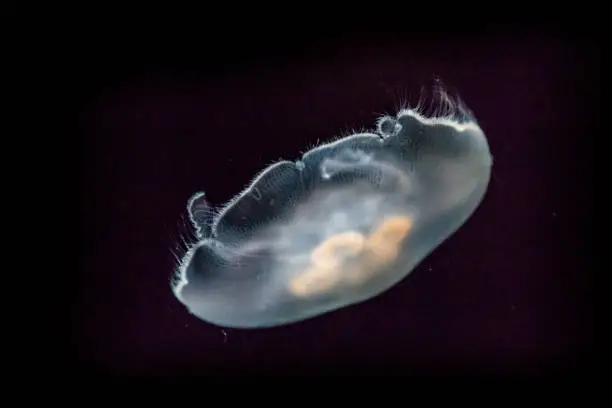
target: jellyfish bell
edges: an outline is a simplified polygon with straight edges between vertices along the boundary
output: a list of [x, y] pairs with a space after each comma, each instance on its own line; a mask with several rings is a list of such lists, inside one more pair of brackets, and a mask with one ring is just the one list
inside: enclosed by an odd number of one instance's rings
[[242, 328], [267, 327], [293, 323], [370, 299], [382, 293], [406, 277], [426, 256], [463, 225], [479, 205], [487, 189], [492, 163], [486, 137], [476, 122], [462, 107], [456, 117], [447, 111], [440, 117], [426, 117], [417, 110], [404, 109], [395, 116], [385, 116], [379, 120], [375, 132], [354, 134], [318, 146], [307, 152], [298, 161], [280, 161], [263, 170], [246, 189], [218, 211], [211, 211], [203, 194], [197, 193], [189, 202], [188, 209], [199, 239], [183, 258], [173, 287], [176, 297], [195, 315], [203, 320], [220, 326]]

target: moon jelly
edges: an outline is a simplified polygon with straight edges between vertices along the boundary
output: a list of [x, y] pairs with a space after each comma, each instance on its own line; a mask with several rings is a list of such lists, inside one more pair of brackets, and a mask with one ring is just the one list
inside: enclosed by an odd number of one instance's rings
[[419, 108], [402, 110], [395, 116], [382, 116], [373, 132], [353, 134], [318, 146], [307, 152], [298, 161], [280, 161], [263, 170], [246, 189], [217, 211], [211, 210], [202, 192], [189, 199], [188, 210], [199, 240], [183, 257], [172, 287], [176, 296], [194, 315], [205, 321], [221, 326], [239, 328], [271, 327], [299, 321], [367, 300], [387, 290], [408, 275], [422, 260], [465, 222], [481, 202], [489, 182], [492, 160], [485, 135], [465, 106], [444, 97], [442, 114], [426, 117]]

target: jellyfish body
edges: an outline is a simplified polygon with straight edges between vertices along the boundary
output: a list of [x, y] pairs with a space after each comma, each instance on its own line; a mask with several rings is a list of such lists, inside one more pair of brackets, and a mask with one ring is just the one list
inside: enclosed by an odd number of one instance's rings
[[193, 314], [206, 321], [220, 326], [242, 328], [268, 327], [296, 322], [372, 298], [393, 286], [409, 274], [425, 257], [464, 223], [479, 205], [486, 191], [490, 175], [492, 160], [484, 133], [470, 115], [459, 121], [455, 115], [427, 119], [416, 111], [407, 109], [400, 112], [396, 117], [386, 116], [379, 120], [376, 132], [354, 134], [311, 149], [297, 162], [281, 161], [267, 168], [241, 193], [215, 214], [210, 211], [202, 193], [194, 195], [188, 205], [189, 214], [200, 240], [184, 255], [173, 289], [177, 297]]

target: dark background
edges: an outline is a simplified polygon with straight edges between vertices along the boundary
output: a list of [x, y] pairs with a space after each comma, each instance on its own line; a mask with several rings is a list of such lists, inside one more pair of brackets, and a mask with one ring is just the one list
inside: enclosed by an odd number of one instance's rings
[[[70, 299], [71, 336], [69, 361], [77, 373], [91, 372], [115, 375], [249, 374], [298, 372], [329, 373], [337, 372], [399, 374], [443, 373], [538, 374], [572, 370], [589, 361], [593, 337], [590, 247], [592, 118], [596, 109], [595, 88], [599, 80], [598, 49], [588, 38], [558, 25], [503, 25], [467, 31], [458, 26], [445, 31], [424, 28], [390, 33], [356, 30], [313, 34], [281, 31], [266, 35], [243, 34], [238, 38], [208, 30], [194, 46], [164, 43], [100, 39], [90, 44], [76, 67], [75, 121], [80, 137], [80, 169], [82, 267]], [[317, 142], [354, 130], [372, 129], [379, 114], [396, 112], [402, 101], [417, 102], [423, 87], [430, 92], [436, 77], [467, 103], [487, 135], [494, 160], [491, 182], [484, 201], [467, 223], [397, 286], [370, 301], [289, 326], [260, 330], [221, 329], [192, 317], [170, 292], [170, 281], [177, 264], [171, 251], [183, 254], [181, 238], [192, 239], [185, 206], [190, 195], [203, 189], [215, 206], [223, 204], [244, 188], [256, 172], [280, 158], [295, 160]]]

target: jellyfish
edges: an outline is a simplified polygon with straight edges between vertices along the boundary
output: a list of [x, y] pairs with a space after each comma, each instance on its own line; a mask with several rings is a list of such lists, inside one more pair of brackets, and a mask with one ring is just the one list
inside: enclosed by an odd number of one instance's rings
[[378, 119], [375, 129], [338, 138], [317, 146], [294, 161], [279, 161], [264, 169], [243, 191], [217, 210], [213, 209], [202, 192], [195, 193], [188, 202], [187, 209], [198, 239], [188, 250], [180, 262], [172, 288], [177, 299], [195, 316], [214, 325], [233, 328], [262, 328], [294, 323], [365, 301], [381, 294], [402, 280], [430, 253], [465, 223], [483, 199], [489, 182], [492, 160], [486, 137], [470, 111], [460, 102], [447, 103], [441, 114], [425, 115], [419, 107], [401, 109], [397, 115], [386, 115]]

